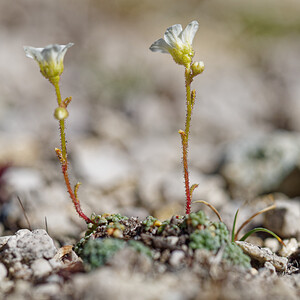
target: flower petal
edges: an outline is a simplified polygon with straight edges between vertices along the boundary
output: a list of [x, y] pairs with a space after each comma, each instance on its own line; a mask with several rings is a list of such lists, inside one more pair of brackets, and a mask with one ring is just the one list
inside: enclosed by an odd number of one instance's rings
[[161, 38], [162, 39], [160, 39], [156, 41], [151, 45], [149, 49], [154, 52], [168, 53], [171, 48], [166, 42], [165, 40]]
[[26, 56], [35, 60], [39, 61], [43, 60], [43, 57], [41, 53], [43, 49], [44, 48], [37, 48], [29, 46], [25, 46], [23, 47], [25, 52]]
[[57, 56], [60, 50], [60, 46], [56, 44], [52, 45], [49, 45], [45, 47], [42, 51], [43, 60], [47, 62], [51, 62], [52, 61], [56, 62], [57, 60]]
[[66, 45], [61, 45], [55, 44], [46, 46], [42, 51], [42, 55], [44, 60], [48, 62], [53, 61], [54, 61], [57, 63], [58, 63], [63, 60], [63, 59], [68, 48], [69, 48], [74, 45], [73, 43], [69, 43]]
[[66, 45], [59, 45], [61, 46], [57, 59], [58, 61], [63, 60], [67, 50], [75, 44], [73, 43], [69, 43]]
[[185, 44], [187, 43], [191, 45], [193, 41], [195, 35], [199, 27], [199, 23], [197, 21], [193, 21], [187, 25], [185, 29], [181, 32], [180, 37], [181, 38], [183, 43]]
[[168, 45], [169, 44], [172, 48], [176, 48], [176, 47], [179, 43], [180, 45], [182, 44], [179, 38], [178, 38], [181, 32], [182, 32], [182, 28], [181, 24], [176, 24], [168, 28], [167, 29], [164, 35], [164, 39]]

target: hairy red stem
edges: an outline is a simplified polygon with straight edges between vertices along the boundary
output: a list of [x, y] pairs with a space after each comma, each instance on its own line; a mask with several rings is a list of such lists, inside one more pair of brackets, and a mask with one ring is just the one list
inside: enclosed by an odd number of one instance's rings
[[[78, 199], [73, 191], [71, 187], [69, 178], [68, 173], [68, 163], [66, 159], [64, 159], [63, 155], [61, 151], [61, 150], [56, 148], [55, 150], [58, 158], [59, 158], [61, 165], [62, 171], [64, 178], [66, 184], [67, 190], [74, 205], [76, 211], [79, 215], [81, 217], [87, 222], [85, 223], [93, 223], [94, 225], [94, 222], [89, 219], [83, 212], [81, 208], [80, 203]], [[77, 183], [77, 186], [75, 187], [75, 191], [77, 194], [77, 190], [79, 185]]]
[[183, 144], [183, 159], [184, 175], [185, 183], [186, 201], [186, 214], [190, 214], [191, 208], [191, 198], [189, 184], [189, 174], [188, 170], [187, 153], [187, 148], [184, 142]]
[[191, 193], [189, 185], [189, 181], [188, 162], [187, 156], [188, 152], [188, 145], [185, 132], [181, 130], [179, 132], [181, 136], [182, 141], [183, 157], [182, 157], [184, 173], [185, 188], [186, 198], [186, 214], [190, 214], [191, 208]]
[[185, 76], [186, 98], [186, 114], [185, 131], [180, 130], [179, 133], [181, 134], [183, 151], [183, 156], [182, 161], [183, 159], [184, 177], [185, 184], [186, 202], [186, 214], [190, 214], [191, 208], [191, 193], [189, 183], [188, 160], [188, 148], [190, 128], [191, 119], [192, 111], [195, 99], [195, 92], [191, 93], [191, 83], [193, 79], [191, 73], [190, 68], [188, 65], [185, 70]]
[[79, 200], [76, 197], [71, 187], [67, 170], [67, 162], [63, 162], [65, 163], [61, 163], [62, 169], [62, 171], [66, 185], [68, 192], [71, 198], [77, 213], [78, 213], [80, 217], [82, 217], [85, 221], [87, 223], [93, 223], [83, 212], [81, 208]]

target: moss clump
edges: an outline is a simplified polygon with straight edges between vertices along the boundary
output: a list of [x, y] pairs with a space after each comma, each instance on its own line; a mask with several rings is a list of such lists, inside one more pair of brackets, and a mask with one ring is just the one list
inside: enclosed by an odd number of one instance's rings
[[124, 240], [109, 238], [104, 239], [100, 239], [90, 240], [84, 245], [81, 255], [80, 255], [88, 269], [94, 269], [103, 265], [117, 252], [123, 248], [126, 244]]
[[151, 258], [152, 258], [152, 251], [146, 246], [142, 242], [131, 240], [129, 242], [125, 242], [124, 240], [112, 238], [108, 238], [102, 239], [99, 238], [94, 240], [89, 240], [84, 246], [80, 255], [82, 259], [88, 270], [92, 270], [98, 267], [102, 266], [120, 250], [126, 247], [131, 247], [137, 252], [141, 253]]
[[149, 230], [154, 228], [157, 227], [161, 226], [161, 222], [152, 216], [148, 216], [143, 222], [142, 220], [142, 224], [144, 227], [145, 231], [149, 231]]
[[131, 241], [128, 241], [128, 246], [133, 248], [134, 250], [147, 256], [151, 258], [152, 258], [153, 254], [150, 248], [146, 246], [141, 242], [133, 240], [129, 240]]
[[221, 222], [214, 222], [206, 228], [201, 230], [197, 229], [190, 235], [190, 240], [189, 247], [192, 249], [206, 249], [210, 251], [216, 251], [220, 248], [222, 244], [227, 243], [229, 238], [229, 233], [225, 224]]
[[223, 257], [224, 260], [232, 264], [241, 266], [246, 268], [250, 268], [250, 257], [243, 253], [242, 249], [235, 244], [230, 242], [228, 229], [224, 223], [220, 222], [214, 222], [206, 228], [201, 230], [197, 229], [190, 235], [190, 240], [189, 247], [194, 250], [197, 249], [205, 249], [211, 251], [215, 253], [219, 250], [222, 245], [226, 245], [225, 246]]
[[109, 214], [105, 213], [101, 215], [92, 214], [90, 219], [94, 222], [87, 225], [87, 230], [84, 237], [80, 239], [80, 241], [75, 245], [74, 250], [79, 256], [81, 255], [85, 244], [90, 240], [90, 238], [94, 236], [98, 229], [103, 225], [106, 229], [106, 233], [108, 229], [109, 230], [108, 235], [114, 236], [115, 238], [114, 231], [116, 229], [120, 230], [120, 236], [125, 227], [119, 222], [126, 220], [128, 220], [128, 217], [120, 215], [121, 214]]
[[109, 214], [105, 213], [101, 215], [92, 214], [91, 219], [94, 223], [95, 224], [90, 223], [89, 225], [88, 223], [88, 230], [91, 230], [100, 226], [106, 225], [110, 223], [116, 223], [124, 220], [128, 220], [128, 217], [124, 216], [123, 216], [120, 214]]
[[[151, 216], [142, 221], [132, 218], [129, 219], [118, 214], [111, 215], [107, 214], [95, 215], [92, 218], [96, 224], [89, 225], [85, 235], [75, 247], [75, 252], [82, 258], [88, 269], [93, 269], [104, 264], [118, 251], [124, 247], [129, 247], [152, 258], [154, 253], [163, 249], [168, 249], [173, 252], [174, 247], [180, 247], [186, 244], [191, 250], [204, 249], [211, 251], [212, 255], [216, 254], [220, 249], [224, 249], [223, 259], [227, 262], [245, 267], [250, 267], [250, 258], [235, 244], [230, 242], [230, 237], [229, 232], [225, 224], [221, 222], [211, 222], [203, 211], [198, 211], [189, 215], [181, 216], [174, 216], [170, 219], [162, 222]], [[175, 245], [171, 243], [168, 237], [177, 237], [178, 239]]]
[[124, 216], [123, 216], [120, 214], [115, 214], [109, 215], [111, 214], [106, 214], [105, 218], [108, 222], [112, 222], [114, 223], [119, 222], [124, 220], [128, 220], [128, 217]]
[[166, 220], [164, 221], [163, 221], [161, 225], [159, 227], [157, 231], [158, 234], [160, 234], [165, 230], [166, 226], [170, 224], [170, 220]]
[[224, 250], [223, 259], [235, 265], [238, 265], [246, 268], [250, 268], [251, 266], [250, 261], [251, 261], [250, 257], [243, 253], [242, 249], [236, 244], [234, 243], [229, 243], [225, 248]]
[[193, 213], [190, 214], [187, 219], [187, 223], [188, 225], [191, 224], [194, 228], [198, 228], [199, 229], [204, 226], [207, 227], [210, 223], [209, 219], [204, 212], [200, 210], [200, 211]]
[[229, 241], [229, 232], [226, 226], [223, 222], [213, 222], [209, 228], [215, 236], [219, 239], [221, 244], [222, 244]]
[[211, 233], [208, 229], [204, 229], [202, 230], [195, 230], [190, 236], [190, 240], [189, 247], [194, 250], [197, 249], [206, 249], [210, 251], [219, 249], [220, 245], [220, 244], [216, 238], [215, 240]]

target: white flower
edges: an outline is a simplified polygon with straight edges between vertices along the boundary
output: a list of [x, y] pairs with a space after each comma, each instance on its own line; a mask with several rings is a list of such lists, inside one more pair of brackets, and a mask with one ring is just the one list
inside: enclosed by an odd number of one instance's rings
[[61, 75], [64, 69], [63, 60], [66, 53], [67, 49], [74, 45], [73, 43], [69, 43], [66, 45], [61, 45], [55, 44], [46, 46], [45, 48], [38, 48], [27, 46], [23, 46], [27, 57], [31, 58], [37, 61], [40, 67], [41, 72], [46, 78], [50, 80]]
[[199, 23], [197, 21], [193, 21], [188, 24], [184, 31], [179, 23], [168, 28], [165, 33], [163, 40], [162, 38], [156, 41], [151, 45], [150, 50], [154, 52], [170, 53], [177, 64], [186, 65], [190, 63], [194, 55], [194, 51], [192, 47], [192, 43], [195, 35], [199, 27]]

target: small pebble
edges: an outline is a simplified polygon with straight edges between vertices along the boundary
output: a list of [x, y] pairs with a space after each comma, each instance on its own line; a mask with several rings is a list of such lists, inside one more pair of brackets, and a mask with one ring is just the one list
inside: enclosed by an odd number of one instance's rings
[[174, 267], [178, 267], [182, 262], [185, 256], [184, 252], [180, 250], [177, 250], [173, 251], [169, 260], [170, 265]]
[[31, 268], [35, 277], [40, 277], [44, 276], [48, 274], [52, 271], [52, 268], [48, 261], [45, 259], [41, 258], [36, 260], [31, 264]]
[[265, 268], [271, 271], [270, 272], [270, 273], [275, 274], [276, 274], [276, 270], [273, 264], [269, 262], [266, 262], [264, 265]]
[[7, 293], [12, 290], [15, 284], [16, 283], [12, 280], [3, 280], [5, 281], [0, 281], [0, 287], [1, 293], [5, 294], [6, 293]]
[[298, 243], [296, 239], [295, 238], [291, 238], [291, 239], [282, 241], [285, 243], [285, 244], [279, 252], [280, 255], [286, 257], [287, 257], [294, 253], [298, 248]]
[[177, 236], [168, 236], [167, 239], [167, 241], [170, 245], [175, 246], [177, 243], [179, 239]]
[[40, 299], [49, 299], [45, 297], [48, 296], [50, 297], [48, 298], [52, 297], [51, 298], [59, 295], [60, 289], [59, 285], [55, 283], [48, 283], [46, 284], [38, 285], [34, 292], [36, 295], [40, 297]]
[[251, 267], [250, 272], [252, 275], [257, 275], [258, 274], [258, 270], [254, 268], [252, 268]]
[[121, 230], [117, 229], [116, 228], [113, 232], [113, 237], [116, 238], [123, 238], [123, 234]]
[[273, 238], [267, 238], [264, 242], [264, 246], [268, 248], [273, 252], [275, 253], [279, 251], [280, 247], [279, 241], [277, 239]]
[[4, 279], [7, 275], [7, 269], [3, 263], [0, 263], [0, 281], [4, 280]]
[[277, 275], [275, 267], [269, 262], [266, 262], [264, 265], [264, 267], [259, 269], [259, 272], [258, 272], [260, 276], [261, 277], [265, 278], [276, 277]]
[[63, 278], [56, 274], [53, 274], [47, 277], [47, 283], [63, 284]]

